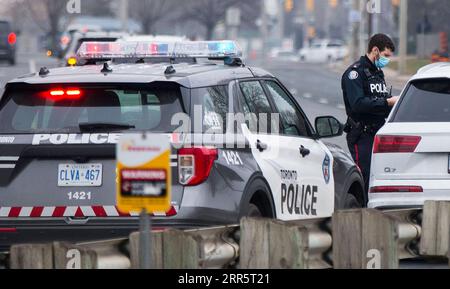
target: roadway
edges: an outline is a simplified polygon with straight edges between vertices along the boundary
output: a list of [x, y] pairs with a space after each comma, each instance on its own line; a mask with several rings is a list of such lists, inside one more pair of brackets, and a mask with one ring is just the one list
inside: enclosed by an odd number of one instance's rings
[[10, 66], [5, 62], [0, 62], [0, 94], [2, 94], [5, 86], [8, 81], [17, 77], [33, 72], [37, 72], [41, 67], [45, 66], [50, 68], [56, 66], [57, 62], [55, 59], [46, 57], [43, 53], [41, 54], [36, 53], [32, 54], [17, 54], [17, 62], [15, 66]]

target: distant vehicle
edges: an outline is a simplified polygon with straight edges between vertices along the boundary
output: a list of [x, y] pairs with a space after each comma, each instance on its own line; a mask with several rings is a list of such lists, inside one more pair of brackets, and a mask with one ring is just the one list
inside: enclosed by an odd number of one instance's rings
[[185, 36], [181, 36], [163, 35], [133, 35], [131, 36], [127, 36], [123, 37], [124, 42], [125, 41], [132, 42], [177, 42], [186, 41], [189, 39]]
[[[103, 17], [81, 16], [73, 19], [67, 24], [67, 28], [62, 34], [60, 38], [60, 47], [61, 51], [60, 53], [54, 52], [55, 54], [59, 54], [62, 58], [68, 49], [73, 40], [74, 35], [78, 33], [91, 33], [95, 32], [99, 33], [114, 32], [123, 32], [124, 28], [121, 21], [115, 18], [109, 17]], [[132, 34], [136, 34], [141, 33], [142, 29], [140, 24], [133, 20], [129, 20], [127, 25], [126, 32]]]
[[[120, 32], [125, 30], [122, 23], [119, 19], [111, 17], [98, 17], [86, 16], [82, 16], [73, 19], [68, 25], [66, 31], [92, 32]], [[131, 19], [128, 22], [126, 29], [128, 33], [134, 34], [141, 33], [142, 29], [141, 25]]]
[[450, 63], [436, 63], [424, 67], [410, 80], [399, 101], [388, 118], [388, 122], [376, 135], [372, 160], [369, 199], [369, 208], [382, 208], [422, 207], [427, 200], [450, 200]]
[[62, 66], [71, 66], [82, 65], [76, 55], [77, 51], [84, 42], [89, 42], [93, 41], [98, 42], [114, 42], [128, 35], [129, 34], [118, 32], [88, 32], [84, 33], [80, 32], [74, 32], [71, 37], [71, 41], [68, 45], [68, 47], [64, 53]]
[[0, 60], [5, 60], [11, 65], [15, 65], [16, 61], [16, 48], [17, 36], [11, 27], [10, 23], [7, 21], [0, 21]]
[[304, 48], [300, 50], [300, 58], [302, 61], [313, 62], [318, 62], [322, 63], [345, 59], [344, 58], [348, 55], [348, 50], [342, 41], [336, 40], [320, 40], [312, 43], [311, 47]]
[[275, 48], [270, 53], [270, 57], [273, 59], [281, 60], [283, 61], [298, 62], [300, 61], [300, 57], [298, 53], [296, 51], [292, 50], [283, 49]]

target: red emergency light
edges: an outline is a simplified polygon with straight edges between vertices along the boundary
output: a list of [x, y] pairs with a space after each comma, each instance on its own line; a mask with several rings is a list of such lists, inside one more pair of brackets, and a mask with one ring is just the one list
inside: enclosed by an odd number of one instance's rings
[[77, 89], [65, 89], [67, 90], [61, 89], [54, 89], [47, 92], [41, 93], [41, 97], [46, 98], [44, 99], [50, 100], [54, 102], [66, 100], [79, 100], [82, 94], [81, 90]]

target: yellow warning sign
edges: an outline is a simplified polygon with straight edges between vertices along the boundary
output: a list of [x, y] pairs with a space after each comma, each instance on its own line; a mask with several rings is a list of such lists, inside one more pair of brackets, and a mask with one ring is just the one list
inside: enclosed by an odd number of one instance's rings
[[120, 211], [125, 213], [138, 212], [145, 208], [150, 213], [158, 212], [163, 213], [167, 212], [170, 208], [171, 204], [171, 179], [170, 156], [171, 150], [169, 136], [157, 134], [127, 134], [122, 136], [117, 145], [117, 205]]

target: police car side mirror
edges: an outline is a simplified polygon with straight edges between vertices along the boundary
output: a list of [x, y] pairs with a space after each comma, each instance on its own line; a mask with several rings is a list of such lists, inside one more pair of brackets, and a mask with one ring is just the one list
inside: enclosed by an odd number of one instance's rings
[[322, 116], [324, 117], [320, 117], [316, 118], [315, 122], [315, 126], [316, 134], [319, 139], [322, 138], [331, 138], [341, 136], [343, 133], [344, 126], [334, 117], [330, 116]]

